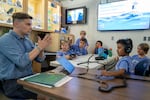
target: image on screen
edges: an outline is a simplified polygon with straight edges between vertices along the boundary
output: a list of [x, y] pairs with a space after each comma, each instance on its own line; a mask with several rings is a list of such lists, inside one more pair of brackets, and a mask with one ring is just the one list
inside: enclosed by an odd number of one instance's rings
[[127, 30], [144, 29], [149, 29], [150, 27], [150, 10], [149, 8], [150, 0], [124, 0], [126, 1], [112, 2], [114, 3], [100, 4], [98, 6], [98, 20], [97, 18], [98, 24], [97, 29], [101, 31], [110, 30]]
[[76, 8], [68, 9], [66, 11], [66, 24], [85, 24], [86, 22], [86, 8], [84, 7], [78, 7], [80, 8]]

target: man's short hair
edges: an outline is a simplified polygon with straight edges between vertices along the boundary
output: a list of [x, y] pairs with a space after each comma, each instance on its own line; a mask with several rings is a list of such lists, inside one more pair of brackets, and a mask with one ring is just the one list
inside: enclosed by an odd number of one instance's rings
[[32, 16], [28, 15], [27, 13], [21, 12], [17, 12], [12, 15], [13, 23], [16, 19], [20, 20], [29, 19], [33, 19]]

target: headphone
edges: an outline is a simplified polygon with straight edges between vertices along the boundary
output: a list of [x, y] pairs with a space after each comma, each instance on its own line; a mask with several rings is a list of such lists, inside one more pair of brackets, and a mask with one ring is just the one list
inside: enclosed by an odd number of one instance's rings
[[133, 48], [132, 43], [131, 39], [124, 39], [124, 50], [126, 53], [130, 53], [132, 50], [132, 46]]

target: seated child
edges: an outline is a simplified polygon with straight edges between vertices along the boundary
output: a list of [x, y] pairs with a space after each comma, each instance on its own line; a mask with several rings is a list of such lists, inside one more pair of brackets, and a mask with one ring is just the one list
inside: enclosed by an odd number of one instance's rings
[[56, 58], [62, 57], [62, 56], [66, 58], [67, 59], [73, 59], [73, 56], [72, 58], [71, 54], [75, 54], [69, 49], [69, 42], [67, 41], [63, 41], [61, 44], [61, 50], [56, 53]]
[[98, 57], [103, 57], [101, 58], [107, 59], [107, 55], [104, 51], [105, 49], [101, 46], [103, 45], [102, 41], [97, 41], [95, 46], [94, 53], [94, 54], [98, 54]]
[[130, 73], [129, 70], [130, 67], [132, 67], [132, 59], [129, 55], [132, 50], [133, 46], [132, 44], [132, 40], [130, 39], [119, 39], [117, 42], [117, 52], [119, 57], [121, 57], [115, 66], [115, 71], [111, 71], [101, 70], [101, 75], [106, 76], [121, 76], [125, 74], [126, 73]]
[[85, 39], [86, 41], [85, 45], [85, 49], [87, 49], [89, 45], [87, 40], [85, 36], [86, 36], [86, 31], [83, 31], [83, 29], [80, 33], [80, 38], [77, 39], [75, 44], [79, 46], [80, 43], [80, 39]]
[[85, 48], [86, 43], [86, 39], [80, 39], [80, 41], [79, 45], [75, 45], [77, 44], [71, 46], [71, 50], [77, 55], [79, 56], [88, 54], [87, 50]]
[[103, 45], [102, 41], [100, 41], [98, 40], [95, 45], [95, 47], [92, 53], [94, 54], [98, 54], [98, 48]]
[[[134, 73], [135, 66], [141, 61], [148, 59], [150, 60], [150, 58], [149, 58], [145, 55], [148, 53], [149, 49], [149, 45], [146, 43], [142, 43], [138, 45], [137, 50], [137, 54], [132, 56], [132, 65], [133, 63], [132, 73]], [[150, 65], [150, 64], [149, 63], [149, 65]]]

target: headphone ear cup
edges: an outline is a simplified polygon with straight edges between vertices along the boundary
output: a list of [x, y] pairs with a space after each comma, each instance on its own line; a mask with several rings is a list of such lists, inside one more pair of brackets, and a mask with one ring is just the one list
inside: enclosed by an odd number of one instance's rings
[[131, 47], [127, 46], [125, 48], [125, 52], [128, 53], [132, 52], [131, 51]]
[[128, 38], [126, 41], [125, 39], [126, 44], [124, 49], [126, 53], [130, 53], [132, 50], [132, 46]]

